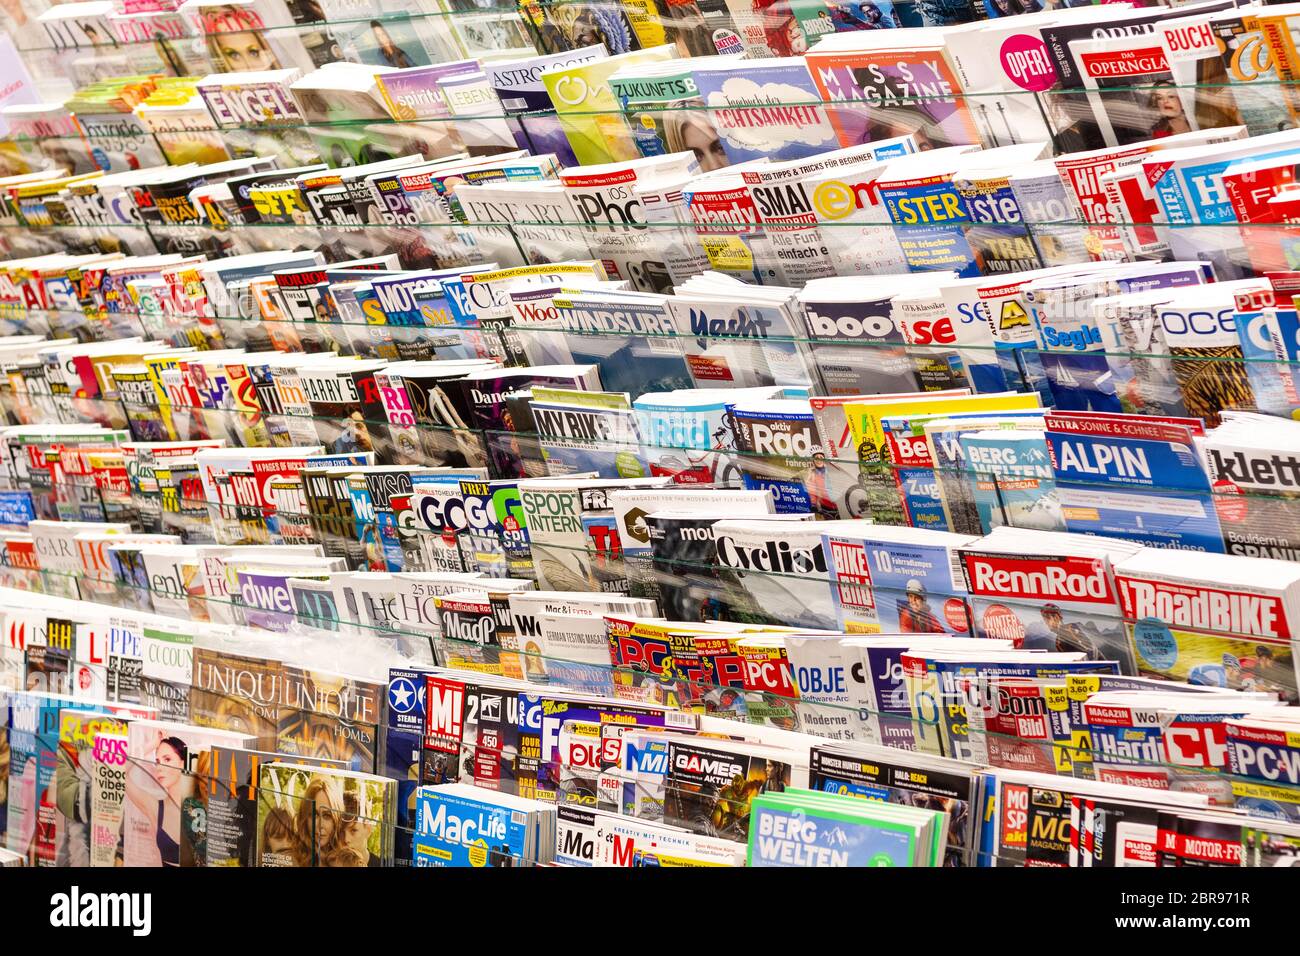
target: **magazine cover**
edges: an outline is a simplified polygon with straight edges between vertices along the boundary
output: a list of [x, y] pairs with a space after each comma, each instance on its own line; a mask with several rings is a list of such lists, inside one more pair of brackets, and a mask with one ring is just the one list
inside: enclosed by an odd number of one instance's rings
[[[979, 540], [959, 553], [971, 598], [972, 618], [976, 636], [1010, 639], [1019, 647], [1083, 653], [1091, 660], [1120, 662], [1122, 673], [1135, 673], [1134, 660], [1119, 611], [1119, 596], [1108, 557], [1097, 555], [1057, 555], [1001, 552], [982, 549]], [[1044, 544], [1052, 540], [1048, 532], [1020, 532], [1035, 535], [1049, 535]]]
[[646, 228], [647, 217], [641, 201], [633, 190], [633, 186], [649, 186], [664, 179], [693, 172], [694, 153], [685, 152], [563, 173], [560, 178], [578, 221], [588, 225], [583, 237], [593, 253], [600, 260], [606, 277], [631, 282], [631, 288], [641, 292], [665, 293], [672, 285], [672, 279], [661, 257], [660, 230]]
[[129, 768], [125, 779], [123, 810], [124, 866], [187, 866], [186, 855], [194, 851], [201, 832], [198, 828], [207, 781], [198, 772], [200, 756], [215, 745], [238, 747], [252, 743], [254, 739], [245, 734], [154, 720], [135, 720], [127, 729]]
[[792, 3], [786, 4], [772, 3], [767, 0], [727, 0], [726, 5], [747, 57], [753, 59], [793, 56], [804, 53], [808, 49], [807, 25], [798, 15], [798, 4]]
[[1047, 531], [1067, 531], [1056, 489], [1053, 465], [1049, 455], [1049, 447], [1041, 432], [998, 429], [961, 436], [965, 460], [973, 476], [974, 498], [983, 530], [987, 532], [1001, 525]]
[[670, 741], [668, 753], [669, 769], [666, 784], [664, 822], [707, 836], [743, 840], [748, 837], [752, 802], [761, 793], [779, 793], [790, 785], [791, 765], [780, 759], [780, 751], [740, 744], [700, 744]]
[[280, 752], [310, 758], [342, 761], [349, 769], [371, 772], [376, 766], [383, 687], [375, 682], [332, 673], [319, 669], [308, 669], [287, 665], [283, 668], [283, 688], [284, 700], [279, 708], [276, 749]]
[[737, 33], [725, 0], [662, 0], [658, 5], [665, 35], [668, 42], [675, 43], [681, 57], [697, 58], [718, 55], [740, 55], [744, 53], [743, 43]]
[[705, 107], [704, 115], [714, 125], [730, 166], [760, 158], [778, 162], [811, 156], [837, 145], [836, 132], [827, 115], [828, 109], [820, 104], [823, 98], [809, 79], [809, 71], [800, 58], [758, 61], [739, 72], [728, 62], [693, 70], [694, 80]]
[[[897, 274], [907, 271], [907, 262], [894, 229], [888, 227], [890, 216], [873, 185], [884, 165], [882, 161], [877, 160], [819, 175], [810, 176], [805, 185], [810, 194], [822, 237], [833, 261], [836, 274], [844, 276]], [[898, 144], [897, 150], [883, 154], [881, 160], [914, 151], [912, 138], [908, 136], [891, 141]]]
[[83, 867], [92, 866], [93, 842], [94, 752], [98, 735], [123, 736], [126, 732], [126, 720], [121, 717], [66, 708], [60, 712], [59, 742], [54, 782], [58, 818], [54, 865]]
[[[914, 272], [935, 271], [954, 271], [961, 278], [979, 275], [979, 262], [967, 236], [968, 216], [950, 172], [909, 176], [907, 162], [886, 169], [875, 185], [892, 222], [909, 269]], [[895, 179], [900, 173], [909, 178]]]
[[[822, 522], [799, 520], [726, 520], [713, 527], [720, 572], [724, 585], [723, 593], [731, 619], [745, 622], [782, 624], [805, 628], [830, 629], [836, 626], [829, 585], [829, 575], [821, 537], [824, 526]], [[809, 516], [790, 515], [785, 517], [796, 519]]]
[[[633, 159], [639, 155], [626, 122], [608, 86], [609, 77], [617, 70], [628, 65], [669, 59], [675, 51], [672, 46], [660, 46], [565, 67], [552, 66], [541, 73], [540, 77], [575, 156], [581, 165], [593, 165]], [[578, 10], [578, 5], [557, 8], [563, 10]]]
[[966, 229], [966, 238], [976, 258], [980, 274], [987, 275], [1032, 271], [1045, 265], [1035, 239], [1034, 231], [1023, 223], [1044, 221], [1026, 215], [1018, 203], [1011, 181], [1012, 169], [966, 173], [959, 167], [952, 179], [961, 198], [966, 218], [970, 224]]
[[569, 337], [568, 346], [572, 362], [598, 364], [603, 370], [602, 384], [611, 391], [626, 393], [634, 398], [634, 409], [648, 395], [691, 388], [692, 380], [682, 345], [675, 337], [676, 323], [665, 297], [629, 297], [611, 301], [608, 294], [573, 293], [554, 299], [561, 327], [576, 334]]
[[439, 48], [431, 32], [439, 27], [436, 20], [431, 21], [419, 0], [383, 0], [378, 4], [361, 0], [320, 0], [320, 9], [329, 28], [329, 35], [341, 54], [337, 59], [374, 66], [399, 69], [426, 65], [434, 60], [443, 58], [445, 51]]
[[626, 393], [565, 391], [534, 387], [530, 404], [548, 473], [553, 476], [591, 472], [601, 478], [638, 478], [646, 474], [630, 400]]
[[645, 518], [654, 559], [654, 581], [657, 588], [659, 606], [671, 620], [688, 622], [715, 621], [723, 618], [724, 608], [719, 598], [719, 572], [717, 568], [717, 552], [713, 528], [721, 518], [715, 516], [678, 514], [671, 512], [650, 513]]
[[1242, 123], [1246, 125], [1253, 136], [1276, 131], [1285, 108], [1278, 98], [1270, 95], [1269, 87], [1278, 83], [1281, 77], [1279, 57], [1272, 50], [1272, 44], [1265, 34], [1264, 18], [1256, 16], [1226, 15], [1210, 19], [1209, 27], [1212, 31], [1223, 75], [1219, 82], [1226, 80], [1226, 93], [1230, 95]]
[[[544, 812], [541, 804], [516, 798], [512, 800], [476, 787], [450, 784], [436, 787], [421, 787], [416, 792], [416, 830], [413, 849], [415, 867], [508, 867], [528, 865], [541, 852], [538, 814]], [[538, 809], [530, 812], [522, 808], [531, 803]]]
[[257, 791], [257, 849], [259, 866], [296, 867], [353, 867], [392, 866], [391, 835], [395, 821], [396, 782], [386, 778], [289, 763], [262, 764]]
[[762, 285], [779, 285], [786, 280], [770, 238], [765, 230], [754, 198], [740, 176], [719, 176], [704, 180], [682, 191], [690, 216], [694, 224], [697, 241], [704, 252], [712, 270], [742, 281]]
[[793, 682], [800, 701], [796, 708], [800, 727], [830, 739], [842, 741], [867, 741], [872, 735], [867, 726], [870, 708], [858, 649], [834, 635], [799, 637], [791, 635], [783, 637]]
[[1161, 43], [1154, 33], [1119, 39], [1075, 40], [1068, 45], [1077, 64], [1104, 142], [1107, 146], [1123, 145], [1190, 131], [1194, 128], [1186, 114]]
[[1127, 559], [1115, 568], [1118, 592], [1140, 673], [1165, 679], [1237, 689], [1254, 689], [1275, 692], [1290, 702], [1296, 699], [1295, 678], [1290, 641], [1290, 566], [1267, 559], [1252, 559], [1247, 563], [1210, 555], [1196, 556], [1183, 572], [1169, 562], [1167, 556], [1154, 551]]
[[[257, 806], [261, 767], [268, 762], [287, 759], [285, 755], [233, 748], [213, 746], [208, 765], [209, 778], [204, 806], [206, 813], [206, 854], [203, 866], [257, 866]], [[326, 766], [342, 768], [342, 763], [325, 760], [310, 760], [300, 756], [292, 758], [296, 764], [308, 766]]]
[[[955, 72], [942, 49], [930, 48], [912, 50], [887, 48], [868, 51], [818, 54], [814, 49], [806, 58], [808, 70], [823, 102], [848, 104], [847, 108], [826, 107], [843, 147], [912, 133], [919, 150], [980, 142], [978, 130], [964, 98]], [[851, 108], [855, 102], [875, 107], [869, 111]]]
[[[1153, 32], [1160, 21], [1178, 15], [1167, 10], [1129, 9], [1118, 8], [1113, 12], [1108, 11], [1095, 18], [1066, 18], [1043, 25], [1039, 30], [1043, 52], [1049, 59], [1053, 75], [1043, 77], [1044, 87], [1053, 89], [1047, 100], [1049, 121], [1059, 150], [1070, 151], [1097, 149], [1106, 144], [1085, 86], [1085, 82], [1073, 50], [1073, 43], [1108, 38], [1122, 44], [1132, 39], [1144, 38], [1163, 53]], [[1224, 9], [1232, 4], [1204, 5], [1203, 10]]]
[[91, 776], [89, 808], [90, 812], [90, 867], [110, 867], [122, 865], [122, 825], [125, 779], [128, 764], [127, 749], [128, 741], [125, 734], [97, 733], [91, 745], [89, 767]]
[[895, 469], [895, 482], [905, 513], [907, 525], [915, 528], [944, 531], [950, 530], [931, 453], [923, 431], [909, 419], [901, 417], [883, 418], [881, 423], [889, 458]]
[[1205, 458], [1227, 554], [1293, 560], [1299, 553], [1297, 535], [1300, 506], [1289, 481], [1295, 452], [1285, 447], [1271, 447], [1270, 436], [1262, 435], [1258, 438], [1251, 434], [1255, 422], [1248, 419], [1238, 431], [1224, 426], [1196, 442]]
[[1122, 538], [1155, 546], [1224, 553], [1223, 538], [1204, 467], [1193, 445], [1199, 426], [1147, 416], [1115, 415], [1085, 419], [1066, 414], [1048, 414], [1046, 436], [1064, 524], [1067, 530]]
[[721, 146], [711, 114], [702, 108], [704, 104], [689, 65], [668, 61], [624, 68], [610, 78], [611, 89], [620, 108], [629, 115], [633, 139], [641, 155], [645, 157], [685, 151], [693, 151], [699, 160], [702, 173], [726, 166], [726, 156], [718, 156]]
[[822, 445], [811, 408], [805, 401], [774, 400], [731, 405], [729, 413], [738, 451], [745, 453], [739, 458], [746, 488], [771, 491], [778, 513], [798, 514], [815, 512], [833, 517], [838, 513], [819, 472], [816, 456]]
[[976, 826], [971, 807], [977, 802], [976, 780], [970, 775], [952, 771], [928, 770], [919, 781], [909, 766], [886, 763], [858, 755], [851, 750], [838, 751], [831, 747], [818, 746], [811, 751], [809, 789], [836, 794], [846, 794], [866, 800], [882, 800], [886, 802], [946, 812], [948, 817], [944, 866], [969, 866], [974, 858]]
[[552, 68], [566, 69], [603, 59], [607, 54], [604, 45], [590, 45], [582, 48], [520, 60], [485, 64], [484, 69], [507, 115], [518, 117], [511, 121], [517, 145], [530, 150], [535, 156], [552, 152], [563, 167], [578, 164], [559, 120], [555, 116], [544, 115], [552, 109], [551, 102], [541, 78], [542, 72]]
[[834, 580], [832, 587], [839, 627], [847, 633], [922, 634], [951, 634], [962, 636], [970, 633], [965, 583], [959, 575], [954, 578], [955, 548], [972, 540], [967, 536], [883, 528], [876, 534], [867, 528], [825, 534], [822, 538]]
[[811, 356], [831, 395], [897, 394], [916, 391], [918, 387], [916, 364], [905, 348], [906, 341], [902, 330], [893, 317], [892, 299], [894, 294], [906, 293], [908, 286], [900, 281], [891, 284], [882, 279], [873, 283], [856, 282], [851, 285], [835, 280], [809, 282], [798, 295], [806, 316]]
[[621, 54], [640, 48], [639, 35], [629, 20], [630, 8], [628, 4], [603, 0], [528, 9], [528, 13], [540, 31], [544, 42], [551, 50], [573, 50], [596, 44], [602, 46], [611, 54]]
[[1220, 45], [1219, 31], [1226, 24], [1241, 17], [1234, 9], [1165, 20], [1157, 24], [1155, 34], [1163, 48], [1183, 111], [1195, 128], [1203, 129], [1236, 126], [1243, 123], [1226, 66], [1226, 50]]

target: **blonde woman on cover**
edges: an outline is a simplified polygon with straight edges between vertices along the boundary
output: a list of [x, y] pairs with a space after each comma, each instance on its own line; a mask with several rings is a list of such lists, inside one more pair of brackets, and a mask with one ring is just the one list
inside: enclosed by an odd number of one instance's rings
[[279, 64], [266, 39], [260, 31], [246, 28], [261, 26], [261, 19], [255, 14], [238, 6], [228, 5], [204, 11], [202, 15], [208, 52], [214, 70], [226, 72], [242, 72], [277, 69]]
[[307, 867], [319, 865], [337, 846], [340, 834], [339, 814], [344, 808], [340, 782], [321, 776], [316, 776], [311, 779], [299, 800], [295, 816], [297, 843], [294, 850], [299, 866]]
[[687, 109], [667, 113], [664, 120], [665, 145], [669, 153], [690, 151], [694, 153], [703, 172], [710, 172], [727, 167], [729, 163], [717, 132], [707, 115], [701, 111]]

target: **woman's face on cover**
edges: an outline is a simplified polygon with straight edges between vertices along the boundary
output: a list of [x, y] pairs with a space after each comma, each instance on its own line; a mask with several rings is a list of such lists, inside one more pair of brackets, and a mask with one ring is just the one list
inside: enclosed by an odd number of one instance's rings
[[261, 36], [255, 33], [229, 33], [217, 38], [218, 52], [232, 72], [241, 72], [273, 69], [274, 65], [269, 49], [265, 45]]
[[683, 144], [694, 153], [700, 164], [701, 171], [706, 172], [722, 169], [728, 165], [726, 155], [716, 131], [704, 123], [697, 120], [689, 121], [683, 136]]
[[316, 811], [316, 831], [315, 836], [318, 849], [332, 845], [338, 830], [338, 808], [334, 807], [324, 790], [315, 797]]
[[376, 41], [381, 48], [386, 49], [393, 47], [392, 41], [385, 28], [381, 26], [374, 26], [372, 30]]
[[155, 765], [153, 769], [153, 776], [157, 783], [165, 789], [169, 789], [181, 778], [182, 770], [180, 755], [168, 744], [162, 743], [158, 747], [155, 754]]
[[1162, 117], [1173, 118], [1183, 116], [1182, 104], [1175, 90], [1169, 89], [1158, 89], [1153, 93], [1154, 105]]
[[787, 21], [785, 28], [787, 41], [792, 55], [798, 55], [806, 52], [808, 48], [806, 38], [796, 19], [792, 17]]

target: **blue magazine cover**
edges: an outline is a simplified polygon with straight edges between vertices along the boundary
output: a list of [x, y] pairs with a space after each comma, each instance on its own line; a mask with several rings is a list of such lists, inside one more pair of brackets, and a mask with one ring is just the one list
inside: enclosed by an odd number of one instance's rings
[[[377, 275], [371, 282], [371, 289], [389, 326], [426, 326], [438, 324], [436, 320], [447, 315], [450, 307], [444, 296], [443, 283], [450, 280], [459, 280], [460, 270], [424, 270], [416, 272], [402, 273], [396, 276]], [[429, 302], [422, 307], [420, 299], [426, 295], [431, 295]]]
[[1296, 797], [1296, 788], [1300, 786], [1300, 738], [1295, 731], [1280, 727], [1252, 727], [1248, 720], [1241, 726], [1230, 720], [1226, 722], [1227, 771], [1233, 775], [1232, 787], [1235, 806], [1261, 816], [1300, 824], [1300, 801]]
[[0, 490], [0, 526], [7, 526], [20, 529], [25, 529], [31, 521], [37, 518], [31, 492], [27, 490]]
[[960, 194], [947, 175], [930, 175], [880, 183], [879, 194], [889, 214], [910, 269], [914, 272], [950, 270], [964, 278], [980, 276], [978, 260], [967, 238], [968, 218]]
[[[743, 483], [743, 469], [735, 453], [736, 443], [727, 407], [738, 399], [737, 391], [715, 390], [682, 390], [669, 394], [661, 392], [647, 393], [634, 401], [633, 405], [651, 476], [669, 476], [678, 484], [716, 484], [733, 486]], [[779, 393], [779, 389], [752, 389], [754, 397], [767, 397]]]
[[1067, 531], [1120, 538], [1150, 546], [1224, 553], [1223, 538], [1204, 466], [1192, 443], [1198, 430], [1184, 420], [1135, 415], [1077, 416], [1048, 414], [1046, 434]]
[[1266, 308], [1252, 310], [1235, 312], [1233, 318], [1240, 344], [1245, 371], [1257, 408], [1264, 413], [1289, 418], [1298, 405], [1287, 396], [1294, 395], [1294, 377], [1290, 368], [1277, 362], [1274, 334], [1275, 323], [1273, 313]]
[[1095, 299], [1115, 293], [1132, 293], [1202, 284], [1207, 279], [1202, 263], [1181, 266], [1153, 265], [1134, 274], [1080, 281], [1073, 277], [1046, 283], [1035, 283], [1027, 288], [1025, 298], [1031, 309], [1039, 337], [1040, 359], [1049, 385], [1053, 406], [1062, 411], [1093, 411], [1114, 413], [1123, 412], [1103, 340], [1092, 306]]
[[1066, 531], [1056, 491], [1051, 462], [1043, 431], [996, 430], [971, 433], [960, 436], [967, 464], [972, 473], [975, 504], [985, 533], [1001, 525], [1047, 531]]
[[876, 533], [868, 524], [860, 530], [823, 534], [822, 540], [829, 567], [833, 570], [832, 595], [839, 627], [848, 633], [933, 634], [969, 635], [969, 620], [964, 579], [954, 577], [953, 549], [972, 540], [968, 536], [920, 535], [902, 529], [882, 528]]
[[418, 783], [425, 717], [426, 680], [423, 671], [403, 668], [390, 668], [387, 688], [386, 722], [381, 774], [397, 781], [397, 827], [395, 833], [394, 859], [400, 863], [412, 861], [413, 846], [412, 842], [415, 823], [415, 791]]
[[532, 818], [517, 809], [499, 804], [500, 797], [487, 790], [453, 785], [441, 787], [421, 787], [416, 790], [416, 827], [413, 844], [413, 859], [415, 867], [507, 867], [515, 865], [536, 849]]
[[[1288, 395], [1298, 395], [1300, 387], [1300, 315], [1295, 308], [1278, 308], [1268, 312], [1270, 323], [1270, 336], [1274, 352], [1268, 365], [1289, 379], [1290, 388], [1285, 388], [1286, 383], [1284, 379], [1284, 389]], [[1291, 417], [1292, 407], [1288, 406], [1282, 414]], [[1247, 367], [1248, 375], [1250, 371], [1248, 363]]]

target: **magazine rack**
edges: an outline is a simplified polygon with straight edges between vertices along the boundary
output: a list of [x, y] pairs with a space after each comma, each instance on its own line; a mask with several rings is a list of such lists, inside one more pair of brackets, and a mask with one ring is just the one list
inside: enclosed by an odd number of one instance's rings
[[[223, 776], [202, 765], [177, 771], [150, 756], [121, 755], [131, 803], [95, 807], [93, 822], [57, 814], [58, 841], [47, 840], [43, 831], [11, 835], [10, 848], [26, 856], [27, 865], [82, 866], [182, 866], [370, 867], [409, 866], [446, 866], [448, 852], [464, 851], [469, 866], [499, 868], [548, 865], [473, 835], [456, 841], [440, 834], [441, 851], [420, 861], [413, 846], [424, 834], [414, 815], [414, 788], [400, 794], [410, 809], [378, 806], [375, 798], [339, 787], [312, 787], [310, 775], [299, 767], [277, 775], [272, 764], [261, 764], [261, 780]], [[948, 796], [941, 781], [935, 781], [932, 794], [913, 793], [899, 802], [947, 811], [950, 820], [944, 866], [1018, 866], [1024, 862], [980, 846], [976, 805], [989, 797], [977, 781], [960, 781]], [[637, 807], [625, 817], [652, 823], [693, 814], [699, 792], [664, 782], [652, 786], [626, 779], [622, 797]], [[608, 793], [612, 771], [558, 766], [554, 805], [568, 811], [614, 810]], [[158, 836], [158, 830], [132, 827], [135, 804], [160, 802], [179, 811], [179, 839], [174, 847]], [[489, 753], [490, 747], [468, 744], [459, 756], [463, 780], [477, 760], [513, 768], [516, 751]], [[710, 836], [737, 841], [743, 849], [749, 831], [746, 815], [709, 821]], [[830, 779], [804, 765], [794, 767], [784, 786], [818, 785]], [[589, 858], [595, 848], [562, 839], [556, 845], [568, 857]], [[639, 855], [624, 866], [675, 866], [665, 848], [663, 860]], [[88, 808], [96, 781], [82, 778]], [[1260, 837], [1246, 822], [1242, 837], [1252, 842]], [[711, 723], [712, 733], [726, 733], [728, 720]], [[897, 789], [883, 774], [879, 793]], [[1247, 851], [1242, 865], [1264, 865]], [[155, 777], [169, 780], [166, 791], [155, 786]], [[93, 767], [87, 747], [77, 756]], [[501, 788], [513, 793], [513, 778], [505, 779]], [[596, 778], [604, 774], [606, 791], [602, 792]], [[766, 780], [765, 789], [781, 789]]]
[[[520, 674], [545, 687], [599, 690], [630, 704], [671, 704], [699, 712], [700, 730], [725, 735], [736, 721], [763, 724], [777, 740], [784, 729], [855, 740], [887, 765], [895, 751], [872, 744], [871, 728], [910, 729], [915, 750], [939, 755], [955, 744], [973, 772], [979, 764], [1092, 780], [1094, 762], [1104, 759], [1087, 734], [1066, 729], [1037, 741], [987, 730], [975, 719], [992, 705], [988, 679], [956, 686], [928, 706], [933, 716], [898, 709], [877, 711], [744, 688], [725, 687], [690, 678], [684, 671], [606, 666], [438, 637], [423, 629], [406, 633], [432, 643], [440, 662], [453, 664], [442, 675], [470, 683], [481, 673]], [[216, 846], [225, 846], [219, 865], [244, 865], [257, 858], [251, 835], [271, 825], [274, 848], [287, 854], [270, 862], [297, 866], [375, 866], [409, 858], [416, 827], [400, 807], [375, 804], [376, 795], [351, 803], [327, 789], [305, 798], [306, 774], [256, 788], [201, 766], [186, 769], [187, 786], [169, 785], [165, 794], [150, 785], [159, 762], [148, 754], [130, 754], [124, 766], [146, 798], [176, 801], [183, 835], [175, 849], [180, 865], [191, 865]], [[596, 807], [611, 794], [594, 783], [595, 768], [567, 767], [556, 752], [529, 766], [522, 744], [494, 744], [495, 736], [467, 737], [453, 757], [463, 779], [489, 766], [499, 768], [502, 788], [538, 786], [555, 793], [558, 805]], [[1108, 755], [1105, 773], [1142, 775], [1152, 786], [1237, 799], [1246, 828], [1252, 815], [1277, 816], [1296, 803], [1295, 786], [1271, 783], [1193, 764]], [[354, 769], [372, 770], [382, 747], [391, 747], [382, 727], [354, 725], [338, 716], [303, 719], [284, 714], [257, 750], [279, 750], [305, 757], [351, 760]], [[1022, 865], [976, 842], [970, 823], [980, 802], [978, 777], [966, 803], [935, 790], [933, 798], [952, 814], [949, 865]], [[193, 650], [208, 661], [244, 661], [268, 647], [263, 635], [240, 629], [222, 631], [199, 625]], [[277, 638], [280, 647], [300, 649], [308, 641], [349, 639], [355, 660], [364, 645], [391, 640], [395, 630], [351, 626], [349, 635], [299, 622]], [[249, 731], [265, 722], [249, 718], [254, 702], [231, 700], [212, 710], [199, 695], [197, 712], [178, 718], [211, 727]], [[438, 727], [425, 723], [426, 743], [416, 736], [410, 782], [446, 783], [449, 764], [435, 742]], [[630, 781], [622, 799], [635, 801], [642, 812], [691, 795], [669, 786], [646, 790]], [[146, 827], [127, 852], [138, 866], [159, 850], [148, 845], [156, 830]], [[207, 816], [194, 813], [199, 801], [242, 797], [250, 801]], [[787, 785], [831, 786], [803, 765]], [[102, 841], [93, 850], [106, 866], [122, 848]], [[489, 866], [532, 865], [518, 856], [491, 854]], [[740, 821], [722, 822], [716, 835], [744, 839]], [[925, 693], [908, 678], [900, 698]], [[24, 852], [47, 852], [35, 832]], [[353, 853], [333, 853], [341, 842], [352, 846]], [[889, 789], [889, 776], [881, 775], [879, 788]], [[409, 799], [409, 787], [397, 789], [401, 800]], [[1249, 852], [1244, 865], [1260, 865]], [[348, 841], [336, 836], [353, 827]], [[0, 662], [15, 653], [5, 647]], [[316, 681], [338, 679], [321, 674]]]

